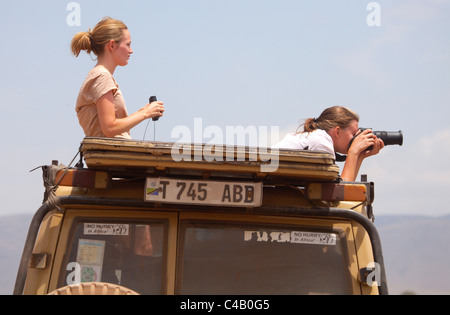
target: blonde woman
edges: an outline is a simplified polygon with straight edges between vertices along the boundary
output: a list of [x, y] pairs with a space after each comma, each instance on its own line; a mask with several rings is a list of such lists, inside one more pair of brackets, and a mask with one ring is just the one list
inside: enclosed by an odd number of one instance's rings
[[[355, 181], [359, 172], [362, 163], [365, 158], [378, 154], [384, 146], [383, 141], [375, 136], [369, 128], [360, 133], [359, 126], [359, 116], [351, 110], [341, 106], [334, 106], [323, 111], [319, 118], [313, 118], [307, 119], [303, 125], [304, 129], [302, 132], [288, 134], [276, 147], [282, 149], [286, 149], [315, 150], [328, 152], [334, 155], [336, 153], [347, 154], [347, 158], [342, 171], [341, 178], [345, 181]], [[374, 146], [371, 150], [367, 148]], [[355, 138], [358, 133], [359, 135]]]
[[131, 37], [127, 26], [121, 21], [106, 17], [96, 25], [92, 31], [78, 33], [73, 38], [71, 44], [72, 53], [77, 57], [83, 49], [89, 54], [94, 53], [97, 57], [97, 64], [88, 74], [80, 90], [76, 105], [76, 110], [79, 121], [87, 137], [99, 137], [131, 139], [130, 130], [137, 125], [147, 119], [162, 116], [164, 112], [163, 102], [154, 102], [146, 105], [133, 114], [128, 115], [126, 105], [119, 86], [113, 76], [117, 66], [126, 66], [133, 52], [131, 45]]

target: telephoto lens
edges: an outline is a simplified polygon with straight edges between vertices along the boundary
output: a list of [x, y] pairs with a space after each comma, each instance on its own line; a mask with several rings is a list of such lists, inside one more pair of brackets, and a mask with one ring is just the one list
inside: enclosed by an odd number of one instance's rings
[[373, 131], [374, 136], [375, 135], [383, 141], [385, 145], [398, 145], [402, 146], [403, 144], [403, 136], [402, 131], [395, 132], [379, 131]]

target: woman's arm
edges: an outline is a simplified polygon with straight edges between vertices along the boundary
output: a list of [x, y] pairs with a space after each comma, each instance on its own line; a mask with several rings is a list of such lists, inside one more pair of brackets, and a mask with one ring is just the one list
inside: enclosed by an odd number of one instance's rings
[[[380, 150], [384, 147], [383, 141], [374, 135], [371, 130], [366, 130], [355, 138], [348, 152], [347, 158], [341, 176], [342, 180], [351, 182], [355, 181], [358, 175], [361, 166], [364, 159], [370, 156], [378, 154]], [[374, 146], [372, 150], [367, 150], [370, 146]]]
[[97, 107], [98, 115], [102, 131], [106, 137], [114, 137], [130, 130], [144, 120], [155, 117], [162, 117], [164, 110], [163, 102], [154, 102], [145, 106], [136, 112], [124, 118], [116, 118], [115, 112], [113, 91], [110, 91], [99, 99], [97, 102]]

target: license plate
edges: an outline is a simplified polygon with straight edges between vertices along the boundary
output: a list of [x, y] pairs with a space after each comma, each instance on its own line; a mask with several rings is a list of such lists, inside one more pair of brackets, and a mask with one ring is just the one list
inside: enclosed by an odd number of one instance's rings
[[152, 202], [200, 205], [210, 205], [236, 207], [259, 207], [262, 203], [262, 183], [198, 180], [190, 180], [166, 178], [147, 178], [145, 190], [145, 202]]

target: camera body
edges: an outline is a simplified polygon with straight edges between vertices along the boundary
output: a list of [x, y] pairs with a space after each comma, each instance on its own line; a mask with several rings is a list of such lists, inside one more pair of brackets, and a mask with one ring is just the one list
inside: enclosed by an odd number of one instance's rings
[[[402, 146], [403, 144], [403, 135], [402, 131], [395, 132], [385, 131], [372, 131], [373, 134], [383, 141], [385, 145], [398, 145]], [[349, 148], [350, 148], [355, 138], [357, 137], [364, 131], [372, 128], [360, 128], [361, 132], [361, 133], [357, 134], [350, 142], [349, 144]], [[367, 148], [367, 150], [372, 150], [374, 146], [370, 146], [372, 147]]]

